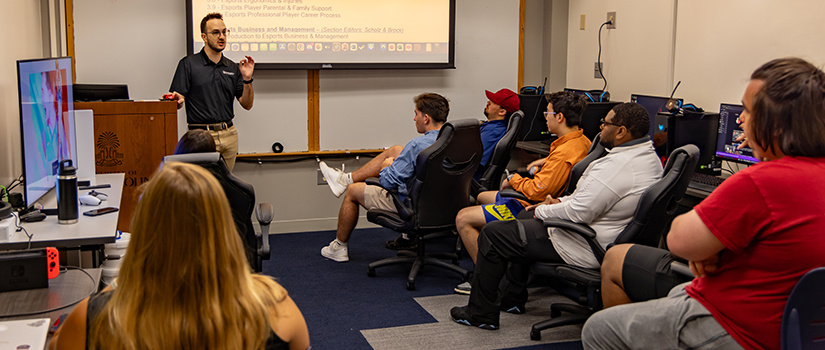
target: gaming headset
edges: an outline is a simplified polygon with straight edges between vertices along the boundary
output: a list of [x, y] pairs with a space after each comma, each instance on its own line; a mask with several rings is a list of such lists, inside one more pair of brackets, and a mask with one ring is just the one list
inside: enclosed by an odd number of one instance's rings
[[591, 91], [587, 91], [583, 92], [583, 95], [589, 99], [589, 102], [609, 102], [610, 100], [610, 94], [608, 91], [598, 90], [589, 90]]
[[681, 83], [681, 81], [678, 81], [664, 107], [669, 111], [674, 114], [683, 114], [682, 112], [686, 110], [699, 113], [705, 112], [702, 108], [695, 105], [691, 103], [683, 104], [682, 100], [674, 99], [673, 97], [676, 91]]
[[690, 111], [700, 113], [705, 111], [702, 108], [691, 103], [682, 104], [684, 103], [680, 100], [669, 98], [665, 106], [670, 112], [675, 114], [680, 113], [684, 111]]

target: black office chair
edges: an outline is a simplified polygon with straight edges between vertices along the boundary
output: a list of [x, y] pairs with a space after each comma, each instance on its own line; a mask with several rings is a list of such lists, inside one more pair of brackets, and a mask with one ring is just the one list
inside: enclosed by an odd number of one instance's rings
[[825, 287], [825, 267], [819, 267], [809, 271], [799, 280], [789, 296], [783, 313], [781, 329], [781, 350], [796, 350], [821, 349], [822, 341], [825, 337], [825, 308], [821, 307], [825, 304], [825, 295], [823, 291]]
[[[657, 246], [665, 231], [674, 217], [677, 209], [677, 203], [684, 195], [692, 175], [698, 163], [699, 149], [693, 145], [687, 145], [674, 150], [665, 166], [663, 178], [648, 187], [642, 195], [637, 206], [635, 215], [627, 226], [608, 247], [618, 244], [629, 243]], [[561, 293], [577, 302], [579, 304], [551, 304], [551, 319], [533, 324], [530, 335], [531, 339], [540, 340], [542, 330], [560, 326], [583, 323], [593, 313], [602, 308], [601, 293], [601, 278], [599, 269], [592, 269], [563, 264], [538, 262], [533, 264], [532, 269], [534, 274], [550, 278], [551, 286]], [[602, 262], [606, 251], [598, 242], [595, 231], [587, 225], [556, 219], [547, 219], [544, 223], [546, 227], [558, 227], [582, 236], [588, 243], [598, 262]], [[562, 311], [570, 314], [561, 315]]]
[[[415, 279], [423, 265], [433, 265], [454, 271], [467, 278], [468, 272], [457, 265], [459, 257], [452, 253], [439, 253], [425, 254], [425, 241], [435, 238], [447, 236], [454, 237], [451, 231], [455, 226], [455, 218], [459, 210], [469, 205], [470, 182], [480, 162], [483, 150], [479, 134], [478, 120], [466, 119], [445, 123], [442, 127], [435, 143], [418, 154], [416, 162], [414, 178], [408, 184], [408, 194], [406, 200], [402, 201], [396, 192], [390, 191], [398, 212], [375, 209], [367, 211], [367, 217], [369, 221], [402, 233], [406, 233], [417, 241], [416, 251], [399, 251], [397, 256], [374, 262], [368, 265], [368, 276], [375, 276], [375, 269], [382, 266], [406, 263], [413, 264], [406, 283], [408, 290], [415, 290]], [[381, 186], [376, 178], [369, 178], [366, 182], [371, 185]], [[452, 259], [452, 264], [445, 262], [439, 259]]]
[[[275, 213], [270, 203], [261, 203], [256, 207], [254, 188], [249, 184], [233, 175], [218, 152], [209, 153], [194, 153], [164, 156], [164, 162], [174, 161], [199, 165], [212, 173], [221, 184], [227, 197], [238, 232], [242, 238], [250, 266], [257, 272], [262, 271], [262, 260], [269, 260], [270, 256], [269, 235], [269, 226]], [[261, 227], [261, 235], [256, 235], [251, 219], [254, 210], [256, 216]]]
[[478, 181], [474, 180], [472, 182], [471, 192], [474, 197], [483, 191], [498, 190], [500, 186], [502, 177], [511, 157], [511, 149], [515, 146], [517, 139], [517, 135], [524, 117], [524, 113], [520, 110], [511, 114], [508, 123], [507, 130], [500, 140], [495, 145], [487, 165], [481, 177]]
[[[575, 190], [578, 181], [586, 169], [591, 163], [607, 154], [607, 150], [600, 143], [600, 132], [594, 136], [594, 138], [588, 152], [587, 156], [573, 166], [568, 177], [566, 186], [561, 196], [566, 196], [572, 194]], [[507, 197], [520, 199], [534, 204], [538, 202], [529, 199], [523, 194], [511, 188], [508, 188], [501, 191], [500, 192], [501, 197]]]

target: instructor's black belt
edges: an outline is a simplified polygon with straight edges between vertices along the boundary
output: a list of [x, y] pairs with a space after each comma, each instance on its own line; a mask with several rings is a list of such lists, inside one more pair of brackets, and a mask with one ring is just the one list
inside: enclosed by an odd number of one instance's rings
[[227, 121], [229, 122], [224, 122], [212, 124], [188, 124], [188, 130], [199, 129], [217, 131], [225, 130], [233, 126], [233, 121]]

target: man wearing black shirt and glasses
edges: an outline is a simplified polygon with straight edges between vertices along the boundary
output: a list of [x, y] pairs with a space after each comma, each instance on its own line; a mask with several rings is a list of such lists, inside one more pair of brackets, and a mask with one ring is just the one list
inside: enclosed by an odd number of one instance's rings
[[210, 132], [216, 143], [217, 151], [221, 153], [229, 169], [233, 170], [238, 148], [237, 128], [233, 125], [234, 111], [233, 99], [237, 98], [242, 107], [248, 111], [253, 107], [254, 93], [252, 85], [254, 66], [254, 60], [248, 55], [237, 64], [224, 56], [222, 52], [226, 47], [226, 40], [229, 33], [220, 13], [210, 13], [203, 18], [200, 25], [201, 33], [205, 46], [199, 53], [182, 58], [179, 62], [170, 88], [173, 98], [178, 104], [179, 109], [187, 99], [186, 110], [188, 129], [204, 129]]

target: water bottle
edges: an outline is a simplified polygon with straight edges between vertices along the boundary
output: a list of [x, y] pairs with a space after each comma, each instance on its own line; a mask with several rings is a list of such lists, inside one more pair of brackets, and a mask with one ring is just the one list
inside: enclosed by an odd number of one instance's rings
[[78, 190], [76, 173], [77, 169], [73, 166], [71, 160], [63, 160], [60, 165], [57, 181], [57, 190], [58, 224], [73, 224], [78, 222]]

